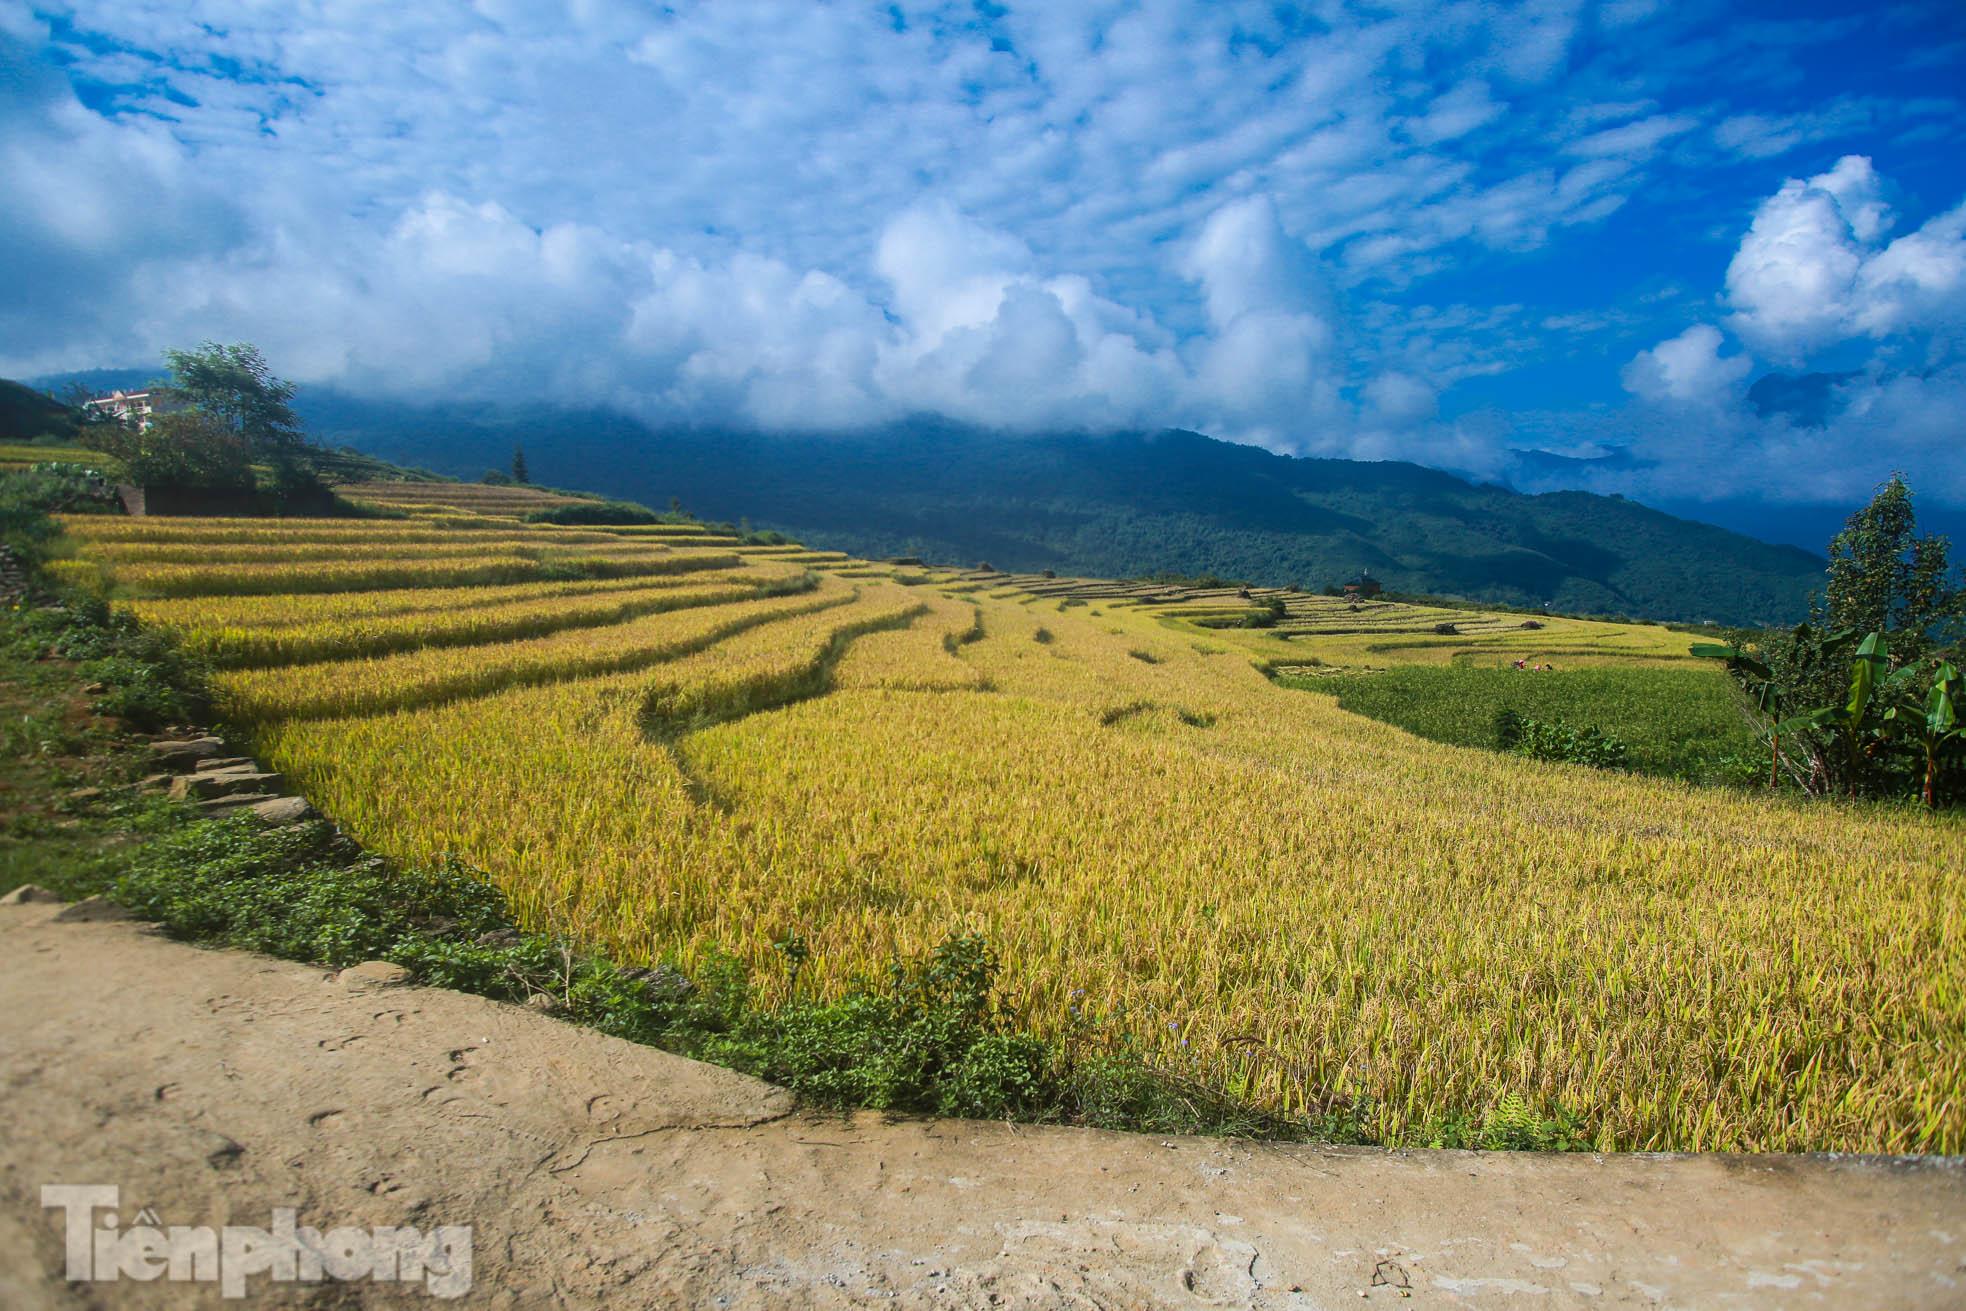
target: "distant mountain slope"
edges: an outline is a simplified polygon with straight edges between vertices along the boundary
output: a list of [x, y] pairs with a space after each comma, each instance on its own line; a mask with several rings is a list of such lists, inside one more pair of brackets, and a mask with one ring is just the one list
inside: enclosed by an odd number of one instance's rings
[[73, 435], [77, 422], [75, 412], [53, 398], [16, 381], [0, 378], [0, 441], [19, 442], [47, 436], [67, 437]]
[[1576, 611], [1724, 622], [1789, 622], [1801, 617], [1824, 564], [1812, 554], [1662, 514], [1626, 499], [1581, 493], [1522, 494], [1409, 464], [1293, 459], [1187, 432], [1001, 437], [934, 420], [847, 436], [779, 437], [737, 432], [657, 431], [618, 413], [492, 405], [410, 410], [316, 394], [305, 408], [316, 437], [467, 477], [508, 463], [514, 441], [523, 441], [535, 479], [665, 505], [673, 495], [698, 514], [782, 529], [814, 545], [874, 556], [894, 555], [1112, 576], [1201, 572], [1318, 589], [1367, 568], [1389, 588]]

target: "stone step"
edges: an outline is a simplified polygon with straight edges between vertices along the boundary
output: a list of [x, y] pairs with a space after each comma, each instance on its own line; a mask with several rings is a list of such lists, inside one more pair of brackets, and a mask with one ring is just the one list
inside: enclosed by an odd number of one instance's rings
[[245, 810], [268, 825], [279, 826], [314, 818], [318, 812], [302, 797], [247, 793], [209, 799], [199, 803], [201, 811], [209, 818], [223, 818]]
[[196, 773], [179, 776], [171, 785], [170, 794], [174, 799], [211, 799], [253, 793], [278, 796], [284, 787], [284, 778], [280, 773], [241, 769], [205, 773]]
[[260, 821], [275, 826], [298, 822], [315, 817], [316, 811], [304, 798], [297, 796], [286, 796], [253, 803], [249, 808]]
[[255, 762], [251, 757], [235, 756], [233, 757], [214, 757], [198, 761], [194, 771], [200, 773], [223, 769], [235, 769], [243, 767], [257, 767]]
[[153, 759], [168, 768], [181, 770], [191, 768], [202, 760], [222, 757], [226, 751], [223, 741], [216, 736], [206, 736], [187, 739], [156, 741], [149, 744]]
[[210, 817], [221, 817], [262, 803], [284, 799], [279, 794], [257, 792], [227, 795], [198, 802], [201, 811]]

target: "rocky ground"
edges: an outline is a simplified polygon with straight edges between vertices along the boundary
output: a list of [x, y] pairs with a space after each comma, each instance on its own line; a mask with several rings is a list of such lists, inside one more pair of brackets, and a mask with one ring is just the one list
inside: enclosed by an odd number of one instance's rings
[[[0, 906], [0, 1304], [10, 1308], [222, 1305], [219, 1286], [181, 1281], [65, 1282], [62, 1211], [41, 1206], [44, 1184], [117, 1186], [120, 1225], [269, 1225], [273, 1207], [297, 1206], [303, 1226], [472, 1226], [469, 1305], [493, 1307], [1336, 1307], [1405, 1302], [1423, 1306], [1934, 1307], [1966, 1304], [1966, 1174], [1954, 1163], [1805, 1158], [1527, 1156], [1330, 1149], [796, 1111], [778, 1089], [573, 1027], [520, 1007], [396, 983], [394, 967], [319, 968], [171, 943], [96, 902]], [[257, 1305], [334, 1306], [433, 1304], [421, 1283], [276, 1284], [259, 1275], [247, 1289]]]

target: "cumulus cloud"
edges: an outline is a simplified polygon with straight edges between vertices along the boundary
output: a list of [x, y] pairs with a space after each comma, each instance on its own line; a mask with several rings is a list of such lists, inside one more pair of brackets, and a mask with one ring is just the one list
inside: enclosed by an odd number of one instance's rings
[[[1890, 117], [1877, 101], [1810, 109], [1706, 103], [1716, 69], [1742, 94], [1760, 75], [1740, 58], [1781, 33], [1708, 33], [1656, 56], [1700, 17], [1642, 0], [1589, 9], [1574, 0], [1299, 13], [1294, 7], [905, 0], [891, 6], [449, 0], [352, 10], [215, 0], [191, 8], [123, 0], [46, 11], [0, 3], [0, 374], [153, 363], [161, 347], [209, 337], [254, 339], [297, 380], [409, 397], [455, 392], [620, 405], [646, 417], [830, 430], [930, 411], [999, 428], [1189, 426], [1287, 451], [1430, 460], [1467, 471], [1499, 472], [1508, 425], [1456, 417], [1470, 379], [1500, 380], [1594, 322], [1632, 347], [1671, 331], [1663, 308], [1539, 303], [1572, 263], [1604, 268], [1631, 253], [1605, 221], [1629, 205], [1699, 228], [1739, 196], [1686, 215], [1681, 170], [1718, 142], [1751, 157]], [[1857, 156], [1766, 201], [1729, 274], [1726, 326], [1767, 359], [1838, 340], [1939, 333], [1961, 299], [1959, 210], [1899, 236], [1881, 181]], [[1638, 353], [1623, 378], [1649, 416], [1721, 405], [1742, 383], [1747, 360], [1704, 325]], [[1616, 395], [1616, 365], [1598, 365], [1600, 394]]]
[[[1746, 350], [1730, 354], [1721, 329], [1702, 322], [1638, 354], [1622, 369], [1622, 383], [1641, 405], [1563, 427], [1565, 441], [1585, 430], [1598, 451], [1617, 451], [1617, 459], [1566, 468], [1567, 475], [1597, 486], [1671, 498], [1705, 499], [1734, 493], [1831, 501], [1856, 499], [1891, 469], [1907, 471], [1920, 489], [1942, 501], [1966, 500], [1966, 461], [1959, 458], [1966, 401], [1966, 353], [1958, 329], [1966, 320], [1966, 204], [1939, 213], [1909, 233], [1892, 238], [1899, 221], [1888, 200], [1889, 187], [1866, 156], [1844, 156], [1824, 174], [1788, 181], [1759, 206], [1726, 273], [1727, 324], [1753, 352], [1780, 366], [1807, 367], [1812, 357], [1833, 349], [1863, 365], [1794, 380], [1820, 390], [1828, 402], [1808, 417], [1746, 404], [1742, 385], [1755, 368]], [[1524, 427], [1559, 429], [1559, 416], [1541, 416]]]
[[1941, 214], [1914, 231], [1884, 245], [1883, 238], [1895, 222], [1881, 181], [1867, 157], [1845, 156], [1830, 171], [1804, 180], [1792, 179], [1760, 206], [1726, 273], [1729, 325], [1753, 346], [1780, 360], [1800, 361], [1816, 350], [1861, 336], [1876, 337], [1935, 328], [1958, 322], [1966, 289], [1966, 205]]
[[1730, 398], [1753, 367], [1746, 355], [1721, 356], [1722, 334], [1712, 325], [1698, 324], [1648, 350], [1640, 351], [1620, 374], [1625, 389], [1642, 399], [1657, 403], [1712, 406]]
[[1333, 342], [1333, 331], [1317, 304], [1322, 286], [1307, 251], [1285, 233], [1270, 199], [1256, 197], [1224, 207], [1211, 216], [1187, 257], [1184, 268], [1203, 290], [1212, 335], [1195, 351], [1197, 385], [1213, 416], [1209, 425], [1289, 447], [1291, 435], [1329, 418], [1337, 390], [1323, 365]]
[[1153, 322], [1095, 294], [1088, 279], [1077, 275], [1042, 275], [1029, 249], [1007, 234], [988, 228], [943, 202], [913, 208], [885, 226], [877, 245], [876, 268], [888, 285], [893, 330], [880, 341], [877, 379], [885, 395], [899, 408], [932, 410], [971, 421], [1021, 428], [1053, 426], [1095, 427], [1150, 422], [1149, 413], [1170, 403], [1182, 378], [1164, 333]]
[[[632, 270], [585, 318], [602, 335], [568, 350], [616, 349], [618, 310], [643, 295], [639, 270], [657, 249], [696, 269], [773, 267], [828, 276], [909, 332], [874, 373], [892, 379], [991, 317], [1014, 279], [1079, 277], [1082, 288], [1050, 287], [1082, 353], [1059, 356], [1061, 368], [1165, 382], [1167, 334], [1110, 322], [1159, 320], [1189, 338], [1196, 286], [1182, 257], [1223, 207], [1267, 196], [1291, 233], [1321, 251], [1332, 279], [1402, 284], [1444, 265], [1450, 248], [1532, 249], [1559, 228], [1597, 223], [1645, 180], [1641, 170], [1541, 166], [1543, 107], [1518, 96], [1568, 67], [1580, 31], [1578, 4], [1554, 0], [1432, 18], [1398, 12], [1308, 25], [1291, 15], [1199, 5], [1019, 5], [983, 13], [951, 0], [915, 0], [889, 7], [677, 5], [658, 12], [616, 0], [530, 6], [441, 0], [350, 15], [214, 0], [197, 11], [111, 0], [49, 24], [8, 0], [3, 110], [6, 262], [19, 318], [0, 334], [0, 367], [29, 372], [149, 358], [181, 318], [146, 288], [253, 274], [281, 288], [288, 320], [308, 320], [320, 368], [339, 358], [364, 385], [426, 385], [445, 361], [471, 367], [484, 343], [526, 338], [525, 324], [461, 324], [393, 378], [352, 298], [387, 299], [381, 275], [361, 262], [414, 243], [414, 228], [450, 206], [483, 210]], [[409, 281], [400, 320], [427, 322], [421, 291], [482, 315], [509, 298], [435, 269]], [[1295, 392], [1326, 328], [1287, 321], [1280, 391]], [[210, 333], [243, 334], [246, 300], [219, 286], [198, 294]], [[1439, 91], [1410, 79], [1430, 50], [1470, 71]], [[82, 293], [131, 312], [54, 315]], [[1045, 306], [1020, 292], [1015, 309], [1035, 329]], [[1254, 322], [1221, 331], [1256, 341]], [[577, 375], [569, 360], [540, 376]]]
[[1904, 470], [1921, 496], [1941, 504], [1966, 504], [1966, 461], [1959, 460], [1960, 415], [1966, 412], [1966, 365], [1955, 362], [1915, 372], [1865, 371], [1837, 388], [1837, 404], [1823, 425], [1797, 424], [1780, 415], [1762, 417], [1743, 405], [1714, 406], [1689, 413], [1685, 422], [1662, 422], [1658, 412], [1639, 406], [1616, 411], [1524, 413], [1512, 416], [1509, 425], [1518, 442], [1547, 450], [1575, 449], [1600, 458], [1563, 466], [1561, 472], [1517, 473], [1523, 487], [1534, 490], [1568, 486], [1661, 500], [1706, 501], [1736, 497], [1782, 501], [1858, 504], [1891, 470]]
[[1897, 223], [1884, 181], [1866, 156], [1846, 155], [1825, 173], [1788, 182], [1760, 205], [1726, 273], [1727, 323], [1748, 347], [1780, 367], [1807, 368], [1812, 357], [1833, 350], [1864, 365], [1790, 379], [1825, 398], [1809, 416], [1745, 404], [1743, 384], [1755, 368], [1746, 351], [1729, 354], [1721, 328], [1702, 322], [1636, 355], [1621, 374], [1624, 385], [1643, 405], [1611, 414], [1523, 417], [1517, 434], [1550, 451], [1582, 434], [1600, 459], [1563, 467], [1563, 479], [1679, 500], [1732, 495], [1841, 502], [1860, 497], [1889, 470], [1906, 470], [1922, 492], [1953, 503], [1966, 499], [1966, 460], [1960, 460], [1960, 415], [1966, 412], [1966, 351], [1958, 330], [1966, 320], [1966, 204], [1941, 212], [1911, 232], [1890, 238]]

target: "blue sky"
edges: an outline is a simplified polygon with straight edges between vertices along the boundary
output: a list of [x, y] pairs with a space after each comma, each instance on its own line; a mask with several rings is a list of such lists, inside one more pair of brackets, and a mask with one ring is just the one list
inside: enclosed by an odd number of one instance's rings
[[[1966, 5], [1815, 6], [1629, 1], [1523, 4], [656, 4], [548, 0], [0, 3], [0, 374], [151, 364], [165, 345], [247, 337], [294, 379], [372, 395], [540, 398], [621, 405], [652, 418], [826, 432], [927, 412], [1016, 431], [1180, 425], [1293, 453], [1410, 459], [1534, 488], [1567, 484], [1661, 500], [1845, 501], [1900, 467], [1932, 502], [1966, 506]], [[1748, 390], [1766, 373], [1833, 372], [1819, 423], [1756, 405]]]

